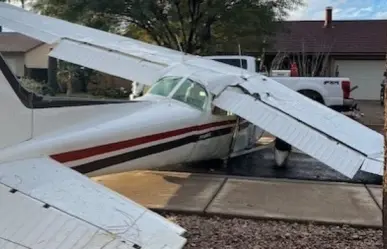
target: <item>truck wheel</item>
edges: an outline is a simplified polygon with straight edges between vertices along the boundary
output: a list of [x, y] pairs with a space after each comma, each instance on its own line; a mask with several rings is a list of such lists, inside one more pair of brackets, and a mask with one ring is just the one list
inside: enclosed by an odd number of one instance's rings
[[298, 92], [309, 98], [314, 100], [319, 103], [324, 104], [324, 102], [323, 98], [318, 92], [311, 90], [299, 90]]

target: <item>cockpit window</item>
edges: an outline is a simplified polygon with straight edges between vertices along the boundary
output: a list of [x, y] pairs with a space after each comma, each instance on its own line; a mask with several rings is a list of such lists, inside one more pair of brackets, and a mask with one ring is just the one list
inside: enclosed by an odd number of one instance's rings
[[204, 109], [206, 104], [208, 95], [204, 88], [200, 84], [189, 79], [187, 79], [177, 90], [173, 95], [172, 98], [176, 100], [180, 101], [199, 109], [202, 110]]
[[183, 77], [168, 76], [166, 77], [164, 77], [158, 80], [149, 91], [148, 93], [156, 95], [165, 96], [165, 97], [169, 95], [182, 78]]

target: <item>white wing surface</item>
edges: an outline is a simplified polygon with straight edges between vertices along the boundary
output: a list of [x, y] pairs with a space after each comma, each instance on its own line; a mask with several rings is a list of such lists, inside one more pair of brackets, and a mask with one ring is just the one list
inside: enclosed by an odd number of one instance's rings
[[185, 230], [169, 221], [109, 189], [70, 169], [48, 158], [36, 158], [0, 164], [0, 248], [57, 249], [109, 249], [150, 248], [154, 249], [177, 248], [182, 248], [187, 240], [180, 236]]
[[53, 49], [50, 54], [50, 56], [123, 78], [149, 85], [160, 75], [160, 71], [173, 64], [181, 61], [183, 57], [182, 53], [174, 50], [150, 44], [133, 39], [94, 29], [46, 16], [40, 15], [6, 3], [0, 3], [0, 24], [15, 31], [52, 45]]
[[351, 178], [361, 169], [367, 172], [381, 175], [383, 167], [383, 136], [371, 129], [300, 94], [264, 76], [257, 76], [241, 82], [235, 87], [228, 87], [215, 98], [214, 104], [223, 109], [234, 113], [244, 118], [309, 155], [315, 158], [346, 176]]
[[[359, 169], [371, 173], [381, 175], [383, 171], [383, 152], [384, 140], [381, 134], [317, 102], [312, 100], [297, 92], [265, 76], [255, 73], [250, 73], [239, 68], [203, 58], [195, 58], [175, 67], [174, 70], [180, 72], [184, 70], [191, 71], [191, 79], [206, 79], [207, 87], [215, 96], [213, 104], [223, 109], [236, 114], [292, 145], [296, 148], [315, 158], [348, 177], [353, 178]], [[167, 74], [174, 74], [173, 70]]]
[[186, 71], [196, 75], [200, 79], [207, 79], [207, 87], [216, 97], [214, 104], [225, 110], [233, 112], [287, 142], [345, 175], [352, 178], [359, 169], [372, 173], [381, 175], [383, 168], [383, 136], [351, 119], [316, 102], [267, 77], [218, 62], [191, 55], [185, 55], [181, 52], [149, 44], [132, 39], [85, 27], [49, 17], [38, 15], [4, 3], [0, 3], [0, 24], [19, 32], [54, 45], [51, 55], [61, 59], [149, 85], [158, 77], [165, 73], [182, 72]]

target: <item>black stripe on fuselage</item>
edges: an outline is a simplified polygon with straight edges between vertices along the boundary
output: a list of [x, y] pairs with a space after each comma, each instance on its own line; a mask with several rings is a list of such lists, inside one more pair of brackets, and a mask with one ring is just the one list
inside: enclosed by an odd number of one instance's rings
[[20, 83], [19, 81], [10, 69], [4, 59], [0, 53], [0, 69], [6, 79], [19, 99], [23, 104], [27, 108], [31, 109], [52, 108], [82, 106], [97, 105], [110, 104], [131, 103], [135, 103], [134, 101], [124, 100], [101, 100], [82, 98], [49, 97], [43, 96], [38, 95], [32, 92], [27, 91]]
[[197, 134], [167, 142], [128, 152], [118, 155], [94, 161], [73, 167], [71, 168], [77, 171], [84, 174], [125, 162], [137, 159], [158, 153], [164, 152], [170, 150], [192, 143], [213, 138], [229, 134], [233, 131], [233, 127], [228, 127], [200, 134]]

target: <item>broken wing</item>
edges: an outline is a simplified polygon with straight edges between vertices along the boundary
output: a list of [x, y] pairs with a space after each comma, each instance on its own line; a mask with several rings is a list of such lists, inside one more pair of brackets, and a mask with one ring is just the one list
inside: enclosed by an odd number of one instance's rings
[[266, 77], [258, 75], [249, 78], [234, 86], [225, 88], [214, 101], [215, 105], [223, 109], [234, 113], [251, 122], [309, 155], [329, 166], [348, 177], [353, 178], [359, 169], [372, 173], [381, 175], [383, 167], [383, 136], [363, 125], [276, 82]]
[[0, 248], [20, 248], [39, 249], [50, 248], [73, 249], [154, 248], [182, 248], [187, 240], [180, 236], [185, 230], [160, 216], [133, 202], [78, 173], [48, 158], [37, 158], [0, 164]]

